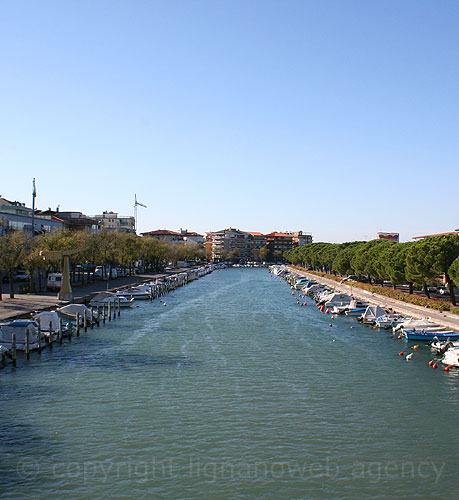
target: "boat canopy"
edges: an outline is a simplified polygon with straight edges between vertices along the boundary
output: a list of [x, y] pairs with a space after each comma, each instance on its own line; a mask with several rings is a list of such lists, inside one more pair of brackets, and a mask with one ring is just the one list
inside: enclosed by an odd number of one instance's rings
[[375, 321], [378, 317], [382, 316], [387, 313], [386, 312], [382, 307], [375, 305], [369, 305], [362, 316], [362, 320], [365, 322], [370, 322]]
[[13, 342], [12, 341], [12, 335], [16, 333], [16, 341], [19, 343], [24, 343], [26, 336], [26, 332], [29, 332], [29, 338], [31, 342], [34, 339], [38, 332], [38, 325], [35, 321], [27, 320], [16, 320], [6, 324], [1, 325], [1, 341], [9, 343]]
[[88, 307], [83, 304], [70, 304], [58, 309], [58, 313], [59, 313], [65, 316], [69, 316], [75, 319], [78, 313], [82, 319], [84, 314], [87, 318], [91, 318], [91, 311]]
[[50, 324], [51, 322], [51, 329], [55, 332], [59, 330], [59, 317], [57, 311], [45, 311], [34, 315], [34, 319], [39, 323], [41, 330], [49, 330]]

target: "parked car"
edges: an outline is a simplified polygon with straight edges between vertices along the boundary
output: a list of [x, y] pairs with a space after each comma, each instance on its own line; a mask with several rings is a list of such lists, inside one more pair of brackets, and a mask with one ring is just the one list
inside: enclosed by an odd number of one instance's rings
[[448, 288], [444, 286], [439, 286], [441, 287], [437, 287], [437, 293], [438, 293], [442, 295], [449, 295], [450, 293], [449, 289]]
[[52, 291], [59, 291], [61, 287], [62, 283], [63, 276], [62, 273], [49, 273], [46, 286], [47, 290]]
[[29, 275], [27, 271], [23, 270], [18, 270], [14, 275], [14, 281], [19, 282], [28, 282], [29, 280]]
[[[24, 270], [17, 270], [13, 275], [13, 281], [16, 282], [28, 282], [29, 280], [29, 274]], [[9, 278], [8, 274], [7, 274], [3, 276], [3, 283], [7, 283], [9, 282]]]

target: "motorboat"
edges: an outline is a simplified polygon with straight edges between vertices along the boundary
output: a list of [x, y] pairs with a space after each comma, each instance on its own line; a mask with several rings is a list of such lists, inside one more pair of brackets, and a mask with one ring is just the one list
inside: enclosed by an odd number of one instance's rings
[[443, 354], [451, 347], [459, 347], [459, 342], [457, 341], [454, 342], [450, 340], [448, 340], [445, 342], [440, 342], [440, 340], [436, 337], [434, 337], [431, 344], [430, 343], [431, 351], [438, 355], [442, 355]]
[[347, 305], [335, 307], [332, 311], [335, 314], [345, 314], [349, 316], [358, 316], [362, 315], [365, 311], [369, 304], [361, 301], [355, 298], [352, 298], [351, 302]]
[[333, 293], [324, 304], [324, 307], [330, 309], [330, 310], [336, 307], [341, 307], [350, 305], [351, 301], [352, 301], [352, 297], [347, 294], [343, 293]]
[[16, 349], [19, 351], [25, 351], [27, 342], [27, 333], [29, 337], [29, 350], [35, 350], [41, 347], [41, 345], [45, 343], [45, 337], [39, 330], [39, 324], [33, 320], [14, 320], [10, 322], [0, 325], [0, 344], [7, 349], [11, 349], [13, 340], [13, 334], [16, 334]]
[[100, 292], [93, 297], [89, 303], [91, 307], [92, 306], [97, 307], [101, 307], [108, 306], [108, 304], [114, 305], [116, 307], [119, 305], [120, 308], [132, 307], [134, 302], [134, 298], [129, 298], [125, 296], [118, 295], [114, 293], [110, 292]]
[[386, 314], [386, 311], [381, 307], [377, 305], [369, 305], [366, 309], [364, 313], [359, 317], [359, 321], [360, 321], [364, 324], [366, 324], [373, 325], [378, 317], [382, 316]]
[[151, 298], [151, 285], [139, 285], [141, 286], [132, 287], [115, 292], [118, 297], [124, 297], [128, 299], [147, 300]]
[[435, 337], [440, 341], [459, 340], [459, 333], [451, 331], [435, 330], [425, 331], [427, 330], [407, 330], [403, 329], [403, 334], [407, 340], [422, 341], [428, 342], [432, 342]]
[[345, 315], [348, 316], [357, 317], [361, 317], [365, 312], [368, 306], [364, 306], [366, 307], [361, 307], [353, 309], [348, 309], [350, 310], [345, 311]]
[[300, 278], [294, 283], [293, 288], [297, 290], [301, 290], [304, 286], [308, 284], [311, 281], [307, 278]]
[[65, 306], [58, 309], [57, 312], [63, 319], [70, 320], [75, 323], [78, 316], [82, 323], [84, 316], [88, 321], [92, 319], [92, 310], [83, 304], [70, 304]]
[[374, 323], [376, 327], [381, 328], [388, 329], [397, 325], [401, 323], [405, 320], [405, 317], [401, 316], [402, 315], [396, 313], [390, 314], [388, 313], [376, 318], [375, 323]]
[[441, 361], [444, 364], [450, 366], [459, 367], [459, 347], [450, 347], [444, 354], [444, 355]]
[[418, 320], [414, 319], [407, 319], [393, 328], [393, 332], [396, 333], [402, 330], [411, 330], [415, 331], [426, 330], [430, 330], [434, 329], [438, 330], [447, 329], [444, 327], [442, 327], [434, 323], [429, 319], [422, 319]]
[[68, 329], [68, 324], [66, 321], [65, 325], [62, 320], [57, 311], [44, 311], [34, 315], [33, 319], [38, 323], [40, 331], [47, 337], [48, 341], [52, 341], [56, 339], [59, 331], [63, 334], [67, 333]]

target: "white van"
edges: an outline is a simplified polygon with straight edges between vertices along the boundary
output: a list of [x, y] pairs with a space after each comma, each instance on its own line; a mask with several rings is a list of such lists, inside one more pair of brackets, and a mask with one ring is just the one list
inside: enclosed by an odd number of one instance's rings
[[62, 283], [62, 279], [63, 277], [62, 273], [49, 273], [46, 286], [47, 290], [52, 291], [59, 291], [61, 287]]

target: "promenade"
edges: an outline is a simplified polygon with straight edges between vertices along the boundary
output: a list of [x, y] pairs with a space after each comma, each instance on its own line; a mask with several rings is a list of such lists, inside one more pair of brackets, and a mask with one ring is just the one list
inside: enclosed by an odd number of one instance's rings
[[[0, 303], [0, 321], [5, 321], [20, 318], [29, 318], [30, 314], [39, 311], [47, 310], [67, 304], [68, 302], [58, 300], [56, 292], [46, 292], [35, 294], [22, 294], [15, 292], [15, 299], [10, 299], [4, 288], [3, 299]], [[188, 270], [193, 268], [180, 268], [169, 272], [140, 274], [122, 277], [112, 280], [107, 281], [103, 280], [96, 280], [95, 282], [73, 288], [73, 303], [79, 303], [84, 302], [96, 293], [103, 291], [114, 291], [127, 286], [139, 284], [162, 278]]]
[[292, 272], [316, 281], [336, 290], [353, 296], [362, 300], [382, 307], [386, 309], [391, 309], [405, 316], [417, 319], [429, 318], [433, 322], [437, 324], [459, 332], [459, 316], [448, 312], [442, 312], [431, 308], [427, 308], [407, 303], [381, 295], [370, 292], [354, 286], [350, 282], [344, 283], [340, 283], [334, 280], [318, 276], [298, 269], [298, 268], [288, 266]]

